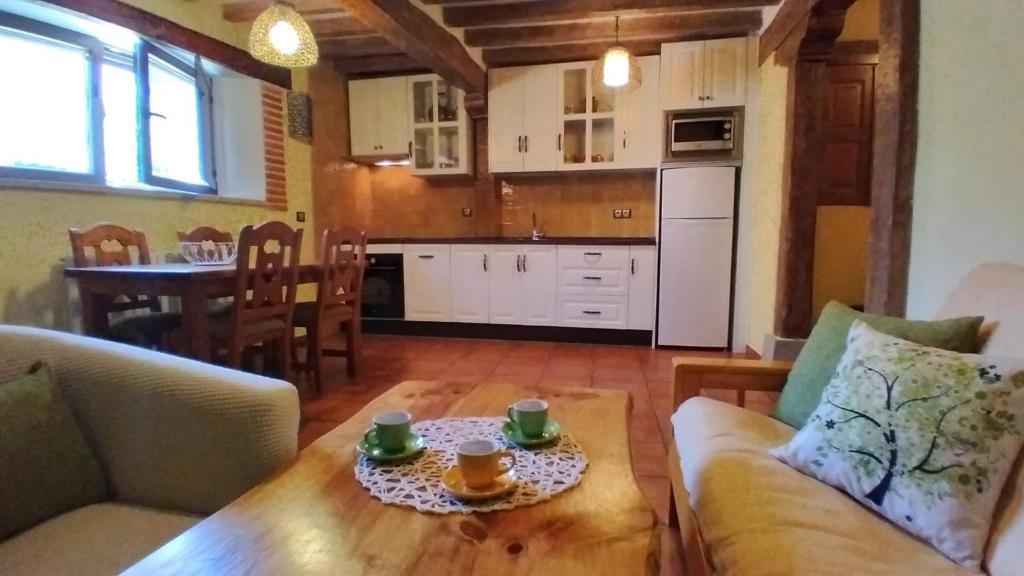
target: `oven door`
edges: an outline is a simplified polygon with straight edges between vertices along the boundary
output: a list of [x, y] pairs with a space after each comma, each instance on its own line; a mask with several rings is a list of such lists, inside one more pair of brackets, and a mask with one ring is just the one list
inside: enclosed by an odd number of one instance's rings
[[402, 254], [370, 254], [362, 285], [361, 302], [361, 310], [363, 318], [404, 319], [404, 285], [403, 258]]
[[671, 127], [671, 152], [677, 152], [712, 150], [733, 150], [733, 130], [734, 120], [730, 117], [706, 117], [704, 118], [677, 118], [672, 120]]

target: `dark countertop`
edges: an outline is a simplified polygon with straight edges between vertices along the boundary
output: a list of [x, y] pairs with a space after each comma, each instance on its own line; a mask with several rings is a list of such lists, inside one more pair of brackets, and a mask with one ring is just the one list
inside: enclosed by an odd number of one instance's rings
[[594, 245], [655, 246], [656, 242], [654, 237], [547, 237], [537, 240], [527, 237], [455, 237], [433, 238], [413, 238], [394, 237], [390, 238], [371, 238], [367, 241], [372, 244], [528, 244], [551, 245]]

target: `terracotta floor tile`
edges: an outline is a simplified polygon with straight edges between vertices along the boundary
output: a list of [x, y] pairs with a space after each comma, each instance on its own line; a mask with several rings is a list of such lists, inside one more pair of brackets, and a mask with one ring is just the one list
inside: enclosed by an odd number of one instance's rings
[[632, 397], [645, 401], [650, 401], [648, 389], [646, 385], [643, 381], [628, 381], [615, 379], [611, 380], [595, 377], [593, 380], [593, 387], [597, 388], [623, 390], [631, 393]]
[[529, 376], [539, 378], [545, 367], [545, 362], [534, 359], [521, 359], [519, 360], [508, 358], [496, 367], [492, 373], [494, 375], [506, 375]]
[[553, 363], [549, 362], [545, 367], [543, 373], [544, 376], [563, 378], [573, 378], [592, 379], [594, 370], [589, 365], [579, 364]]
[[638, 401], [634, 396], [634, 402], [630, 422], [630, 437], [632, 441], [647, 441], [654, 440], [663, 441], [659, 424], [656, 414], [649, 401]]
[[657, 515], [660, 525], [667, 525], [668, 521], [668, 515], [670, 487], [668, 478], [663, 476], [652, 476], [638, 475], [636, 479], [642, 491]]
[[660, 439], [655, 441], [631, 441], [631, 451], [633, 459], [633, 469], [637, 475], [654, 476], [667, 477], [666, 462], [666, 454], [663, 442]]
[[563, 378], [555, 376], [550, 376], [545, 372], [538, 381], [538, 385], [546, 387], [559, 388], [589, 388], [593, 385], [589, 378]]
[[607, 368], [595, 367], [593, 374], [594, 380], [616, 380], [632, 382], [645, 382], [642, 370], [638, 367], [634, 369], [630, 368]]

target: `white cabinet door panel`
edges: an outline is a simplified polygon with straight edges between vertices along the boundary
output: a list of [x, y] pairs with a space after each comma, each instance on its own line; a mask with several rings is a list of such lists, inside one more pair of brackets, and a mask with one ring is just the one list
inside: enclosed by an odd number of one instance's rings
[[561, 153], [558, 149], [559, 121], [557, 96], [558, 92], [558, 67], [554, 65], [530, 66], [522, 77], [524, 86], [522, 92], [522, 133], [524, 137], [523, 148], [523, 172], [555, 171], [558, 167]]
[[705, 62], [703, 41], [662, 44], [661, 61], [661, 104], [663, 110], [692, 109], [699, 109], [703, 107]]
[[657, 251], [655, 246], [635, 246], [630, 248], [630, 267], [628, 301], [628, 328], [635, 330], [652, 330], [654, 323], [655, 305], [656, 299]]
[[518, 172], [523, 171], [523, 157], [521, 140], [524, 132], [523, 121], [523, 100], [528, 68], [518, 67], [516, 68], [500, 68], [489, 71], [488, 98], [488, 144], [489, 168], [491, 173]]
[[488, 259], [489, 314], [489, 322], [495, 324], [520, 324], [522, 315], [522, 290], [521, 257], [519, 247], [514, 245], [493, 245], [487, 247]]
[[452, 245], [451, 250], [451, 317], [453, 322], [486, 323], [489, 319], [488, 297], [489, 291], [488, 270], [489, 266], [487, 250], [485, 245]]
[[746, 99], [746, 70], [747, 38], [728, 38], [727, 39], [711, 40], [705, 42], [704, 93], [706, 107], [721, 107], [744, 106]]
[[451, 280], [450, 275], [450, 245], [406, 245], [403, 254], [404, 274], [404, 284], [406, 315], [406, 320], [435, 321], [446, 321], [450, 319]]
[[536, 325], [557, 325], [557, 254], [555, 246], [521, 246], [522, 260], [522, 323]]
[[374, 155], [379, 153], [376, 147], [380, 144], [378, 136], [378, 89], [377, 80], [353, 80], [348, 83], [350, 143], [350, 155], [355, 156], [361, 156]]
[[378, 78], [378, 103], [379, 143], [381, 147], [377, 153], [387, 155], [403, 155], [409, 153], [409, 143], [410, 139], [407, 112], [407, 86], [405, 77]]
[[560, 325], [574, 327], [581, 327], [615, 329], [625, 329], [627, 325], [627, 301], [625, 297], [608, 297], [581, 295], [561, 295], [560, 300]]
[[662, 160], [665, 134], [663, 116], [659, 106], [660, 88], [660, 56], [646, 56], [637, 59], [641, 70], [642, 82], [641, 86], [632, 92], [621, 95], [619, 107], [621, 120], [617, 142], [616, 163], [620, 168], [656, 168]]

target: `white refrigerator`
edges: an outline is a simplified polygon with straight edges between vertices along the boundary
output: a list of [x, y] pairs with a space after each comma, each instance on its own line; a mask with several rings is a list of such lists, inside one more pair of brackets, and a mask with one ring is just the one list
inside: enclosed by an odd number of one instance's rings
[[660, 198], [658, 319], [656, 344], [663, 346], [725, 348], [729, 346], [734, 244], [734, 211], [737, 169], [732, 166], [665, 168], [661, 174]]

